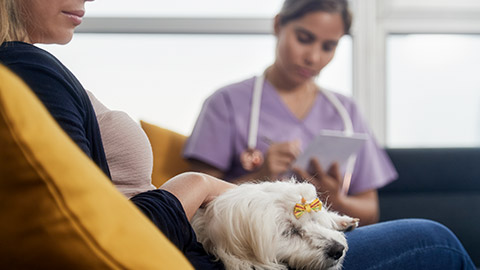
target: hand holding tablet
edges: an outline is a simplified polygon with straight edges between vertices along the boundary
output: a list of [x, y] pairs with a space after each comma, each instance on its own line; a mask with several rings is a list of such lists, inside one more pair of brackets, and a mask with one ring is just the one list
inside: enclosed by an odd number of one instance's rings
[[294, 167], [298, 167], [306, 171], [312, 158], [317, 158], [323, 168], [328, 169], [333, 162], [337, 162], [340, 168], [340, 172], [344, 174], [346, 169], [348, 158], [359, 151], [369, 136], [367, 134], [357, 133], [350, 135], [346, 135], [340, 131], [322, 131], [305, 149], [293, 164]]

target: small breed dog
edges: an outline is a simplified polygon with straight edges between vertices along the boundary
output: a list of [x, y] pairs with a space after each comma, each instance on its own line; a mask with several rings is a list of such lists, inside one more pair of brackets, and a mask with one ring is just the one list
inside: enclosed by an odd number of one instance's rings
[[359, 220], [346, 216], [342, 216], [323, 207], [317, 196], [316, 188], [310, 183], [298, 183], [292, 180], [287, 182], [269, 182], [244, 184], [228, 191], [215, 199], [204, 208], [198, 211], [191, 222], [199, 240], [207, 251], [222, 261], [227, 269], [285, 269], [289, 267], [297, 269], [341, 269], [343, 260], [348, 249], [347, 242], [343, 232], [357, 227]]

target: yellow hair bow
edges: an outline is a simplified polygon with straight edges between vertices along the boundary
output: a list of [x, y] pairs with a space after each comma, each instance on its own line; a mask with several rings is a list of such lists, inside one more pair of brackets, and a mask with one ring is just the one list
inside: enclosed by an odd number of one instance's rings
[[316, 212], [320, 211], [322, 207], [322, 205], [321, 201], [317, 198], [310, 203], [306, 203], [306, 201], [303, 197], [302, 199], [302, 203], [301, 204], [297, 203], [294, 208], [294, 214], [297, 219], [298, 219], [306, 212], [311, 212], [312, 210]]

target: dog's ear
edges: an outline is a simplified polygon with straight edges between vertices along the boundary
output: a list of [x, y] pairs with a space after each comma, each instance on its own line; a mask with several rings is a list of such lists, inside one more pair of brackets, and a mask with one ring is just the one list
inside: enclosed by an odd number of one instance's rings
[[235, 235], [239, 236], [239, 241], [247, 253], [253, 253], [255, 260], [262, 264], [270, 264], [276, 260], [275, 250], [278, 250], [273, 246], [279, 243], [277, 239], [280, 235], [278, 231], [278, 226], [276, 222], [276, 210], [274, 205], [270, 205], [271, 200], [264, 198], [256, 198], [247, 205], [246, 204], [247, 209], [242, 209], [245, 211], [239, 211], [239, 215], [235, 215], [233, 224], [238, 224]]
[[243, 193], [239, 196], [232, 200], [224, 201], [225, 205], [216, 205], [217, 210], [224, 212], [222, 213], [217, 212], [215, 216], [216, 220], [216, 224], [215, 233], [211, 232], [209, 236], [217, 238], [213, 241], [216, 245], [216, 249], [227, 255], [228, 254], [241, 260], [252, 262], [253, 266], [270, 269], [276, 262], [276, 247], [280, 234], [276, 220], [278, 211], [266, 193], [259, 194], [254, 191], [255, 194], [247, 194]]

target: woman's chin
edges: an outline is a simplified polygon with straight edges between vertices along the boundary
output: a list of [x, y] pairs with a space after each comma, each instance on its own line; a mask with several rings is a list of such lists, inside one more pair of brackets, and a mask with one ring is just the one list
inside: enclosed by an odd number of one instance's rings
[[72, 39], [72, 37], [71, 37], [67, 39], [66, 39], [56, 42], [55, 43], [55, 44], [64, 45], [69, 43]]
[[73, 29], [70, 31], [66, 31], [60, 34], [52, 36], [43, 35], [37, 38], [30, 38], [32, 44], [38, 43], [45, 44], [55, 44], [64, 45], [68, 43], [72, 40], [73, 36]]
[[74, 32], [74, 29], [67, 31], [61, 35], [59, 35], [53, 43], [57, 44], [64, 45], [68, 43], [72, 40]]

